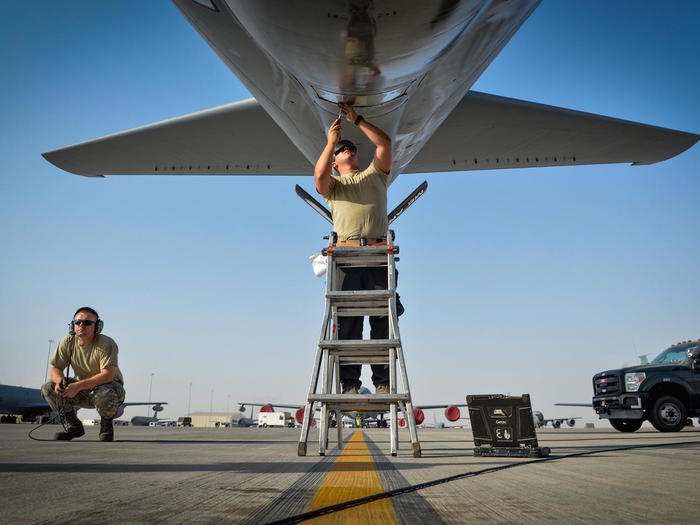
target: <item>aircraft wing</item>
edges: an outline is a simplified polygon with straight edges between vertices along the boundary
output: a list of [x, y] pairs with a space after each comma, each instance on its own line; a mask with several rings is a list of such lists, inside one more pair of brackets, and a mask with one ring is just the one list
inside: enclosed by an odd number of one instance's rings
[[274, 408], [280, 408], [297, 409], [305, 406], [305, 403], [300, 403], [295, 405], [283, 404], [279, 404], [274, 402], [264, 403], [256, 403], [242, 402], [238, 402], [239, 405], [244, 407], [246, 406], [261, 407], [266, 405], [270, 405]]
[[120, 405], [124, 407], [129, 406], [136, 406], [155, 405], [164, 405], [169, 404], [166, 402], [126, 402]]
[[450, 406], [461, 407], [465, 407], [469, 406], [466, 404], [442, 404], [440, 405], [415, 405], [415, 408], [418, 408], [423, 410], [436, 409], [442, 409], [446, 408]]
[[24, 402], [17, 410], [24, 411], [30, 411], [34, 410], [43, 411], [52, 411], [51, 407], [46, 403], [32, 403], [24, 404]]
[[421, 173], [527, 167], [613, 163], [650, 164], [665, 160], [679, 154], [692, 146], [700, 139], [699, 135], [541, 104], [472, 91], [465, 96], [403, 171], [407, 173]]
[[[689, 148], [700, 139], [699, 135], [478, 92], [469, 92], [456, 107], [403, 171], [407, 173], [420, 173], [546, 166], [629, 162], [635, 164], [650, 164], [670, 158]], [[44, 153], [47, 160], [65, 171], [88, 177], [133, 174], [158, 175], [311, 175], [314, 168], [255, 99], [248, 99], [148, 125]]]
[[242, 175], [312, 175], [313, 167], [300, 152], [255, 99], [249, 99], [174, 118], [44, 153], [44, 158], [65, 171], [88, 177], [120, 174], [171, 175], [195, 174]]

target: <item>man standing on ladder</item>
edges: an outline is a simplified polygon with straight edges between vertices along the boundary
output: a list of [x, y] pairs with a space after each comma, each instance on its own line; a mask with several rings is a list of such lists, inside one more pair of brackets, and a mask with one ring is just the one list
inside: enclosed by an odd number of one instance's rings
[[[391, 139], [381, 130], [358, 115], [352, 106], [340, 103], [339, 108], [347, 120], [359, 128], [376, 147], [373, 160], [365, 170], [359, 171], [357, 156], [357, 148], [350, 140], [341, 140], [341, 117], [334, 120], [328, 131], [327, 144], [317, 161], [314, 171], [314, 178], [317, 192], [322, 195], [330, 207], [338, 244], [361, 245], [371, 245], [383, 242], [388, 228], [387, 209], [387, 192], [391, 160]], [[342, 290], [386, 290], [388, 283], [386, 268], [382, 267], [340, 269]], [[357, 340], [362, 339], [364, 317], [338, 317], [338, 340]], [[357, 394], [361, 385], [361, 365], [344, 365], [339, 368], [343, 394]], [[387, 365], [372, 365], [372, 380], [378, 394], [389, 394], [389, 369]], [[389, 331], [388, 316], [370, 316], [371, 339], [387, 339]], [[403, 310], [397, 296], [397, 312], [400, 316]]]

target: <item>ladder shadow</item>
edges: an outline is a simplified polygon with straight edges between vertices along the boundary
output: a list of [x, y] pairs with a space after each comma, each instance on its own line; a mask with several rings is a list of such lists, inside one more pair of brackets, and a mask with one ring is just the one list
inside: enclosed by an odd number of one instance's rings
[[[113, 473], [172, 473], [215, 472], [238, 474], [306, 474], [312, 470], [316, 472], [328, 472], [333, 471], [352, 472], [372, 470], [411, 470], [426, 469], [444, 466], [443, 463], [408, 461], [389, 463], [376, 463], [369, 460], [349, 463], [320, 462], [254, 462], [190, 463], [166, 464], [142, 463], [78, 463], [74, 462], [58, 463], [0, 463], [0, 473], [94, 473], [98, 474]], [[452, 463], [449, 465], [469, 465], [474, 463]]]

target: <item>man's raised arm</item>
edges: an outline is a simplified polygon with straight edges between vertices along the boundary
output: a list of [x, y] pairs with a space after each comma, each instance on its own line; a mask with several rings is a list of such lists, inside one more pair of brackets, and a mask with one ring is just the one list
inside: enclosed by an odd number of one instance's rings
[[391, 140], [389, 136], [380, 129], [367, 121], [362, 117], [357, 115], [353, 107], [347, 104], [340, 103], [339, 107], [349, 122], [357, 125], [360, 129], [376, 147], [374, 159], [375, 165], [381, 170], [386, 173], [390, 173], [391, 163]]
[[317, 192], [322, 195], [326, 195], [330, 189], [332, 182], [332, 178], [331, 174], [332, 170], [333, 151], [339, 140], [341, 132], [340, 120], [338, 117], [331, 125], [328, 132], [328, 139], [327, 144], [318, 159], [314, 171], [314, 178]]

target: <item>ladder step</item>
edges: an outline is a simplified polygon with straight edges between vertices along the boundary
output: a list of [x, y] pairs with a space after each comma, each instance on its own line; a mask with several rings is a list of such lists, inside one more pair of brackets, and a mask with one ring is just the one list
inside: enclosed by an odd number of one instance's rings
[[347, 405], [378, 404], [383, 404], [399, 402], [406, 402], [410, 401], [409, 393], [400, 394], [394, 394], [309, 394], [308, 399], [309, 402], [318, 402], [330, 404], [336, 406]]
[[351, 413], [370, 413], [389, 412], [391, 407], [392, 403], [375, 403], [367, 404], [369, 403], [349, 404], [338, 405], [331, 403], [326, 404], [329, 411], [339, 411], [344, 414]]
[[357, 307], [353, 306], [338, 306], [337, 315], [340, 317], [363, 316], [388, 316], [388, 306], [376, 307]]
[[386, 359], [388, 358], [390, 347], [385, 348], [375, 349], [349, 349], [345, 348], [339, 349], [329, 349], [329, 354], [341, 357], [364, 358], [369, 358], [374, 357]]
[[356, 301], [379, 300], [387, 300], [394, 296], [394, 292], [387, 290], [350, 290], [348, 291], [335, 291], [327, 292], [326, 298], [331, 299], [340, 300], [345, 302]]
[[385, 255], [381, 256], [334, 256], [334, 261], [337, 267], [343, 268], [348, 267], [359, 267], [366, 266], [387, 268], [387, 259]]
[[333, 248], [333, 256], [359, 256], [382, 255], [386, 258], [388, 249], [386, 245], [357, 247], [340, 245], [335, 245]]
[[388, 365], [389, 363], [388, 357], [352, 357], [346, 356], [348, 357], [340, 357], [339, 361], [341, 365], [362, 365], [366, 364], [373, 365]]
[[377, 350], [401, 347], [400, 339], [373, 339], [371, 340], [324, 340], [319, 342], [319, 347], [322, 349], [373, 349]]

